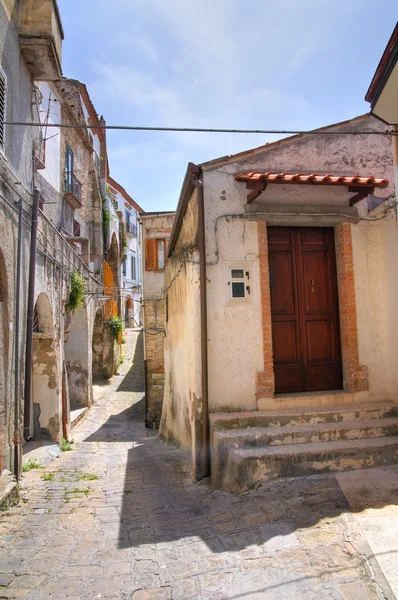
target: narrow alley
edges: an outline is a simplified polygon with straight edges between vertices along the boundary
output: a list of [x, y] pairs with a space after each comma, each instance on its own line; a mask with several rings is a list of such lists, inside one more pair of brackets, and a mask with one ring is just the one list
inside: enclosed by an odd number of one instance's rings
[[1, 514], [0, 598], [76, 600], [93, 598], [151, 600], [291, 598], [310, 600], [332, 598], [392, 598], [390, 590], [334, 476], [319, 476], [278, 481], [274, 485], [237, 496], [213, 491], [206, 481], [196, 484], [191, 481], [186, 458], [180, 450], [160, 442], [155, 431], [144, 427], [143, 359], [142, 333], [127, 331], [126, 359], [87, 417], [74, 428], [72, 449], [43, 467], [24, 473], [21, 501]]

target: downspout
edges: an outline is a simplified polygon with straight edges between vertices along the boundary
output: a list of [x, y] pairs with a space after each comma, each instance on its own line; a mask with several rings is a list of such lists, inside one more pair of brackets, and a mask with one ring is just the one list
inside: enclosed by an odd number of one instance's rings
[[19, 480], [19, 442], [20, 436], [19, 432], [20, 398], [20, 383], [19, 378], [20, 356], [19, 340], [20, 326], [20, 299], [21, 277], [22, 240], [23, 216], [23, 200], [20, 196], [18, 210], [18, 230], [17, 253], [16, 278], [15, 320], [14, 347], [14, 363], [15, 361], [14, 370], [14, 437], [13, 441], [14, 445], [14, 474], [17, 481]]
[[201, 169], [198, 174], [198, 178], [194, 183], [198, 190], [198, 236], [199, 258], [200, 280], [200, 306], [201, 328], [201, 366], [202, 388], [202, 467], [200, 476], [198, 480], [210, 476], [209, 424], [208, 393], [208, 342], [207, 319], [207, 287], [206, 264], [205, 225], [203, 174]]
[[32, 221], [31, 234], [28, 295], [27, 314], [26, 350], [25, 369], [25, 384], [24, 407], [24, 439], [27, 441], [31, 440], [30, 428], [31, 412], [31, 394], [32, 372], [33, 327], [34, 323], [35, 276], [36, 266], [37, 235], [40, 194], [40, 189], [35, 188], [33, 196]]

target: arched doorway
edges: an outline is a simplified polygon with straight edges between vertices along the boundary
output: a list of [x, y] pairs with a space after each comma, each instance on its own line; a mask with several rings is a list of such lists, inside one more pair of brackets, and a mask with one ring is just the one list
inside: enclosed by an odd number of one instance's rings
[[8, 386], [9, 340], [8, 317], [8, 282], [3, 254], [0, 248], [0, 474], [4, 467], [7, 450], [7, 428], [9, 408], [7, 404], [9, 395], [7, 392]]
[[33, 421], [33, 434], [35, 438], [48, 439], [59, 441], [61, 436], [61, 411], [57, 356], [54, 335], [54, 330], [51, 306], [48, 296], [42, 292], [38, 297], [35, 305], [33, 331], [32, 378], [32, 402], [33, 408], [31, 412]]
[[91, 388], [92, 378], [91, 365], [89, 365], [89, 356], [92, 354], [89, 348], [88, 319], [86, 305], [77, 309], [71, 314], [67, 316], [67, 320], [70, 320], [70, 328], [65, 338], [64, 350], [65, 356], [65, 363], [68, 380], [68, 385], [70, 409], [86, 407], [90, 405], [92, 392]]

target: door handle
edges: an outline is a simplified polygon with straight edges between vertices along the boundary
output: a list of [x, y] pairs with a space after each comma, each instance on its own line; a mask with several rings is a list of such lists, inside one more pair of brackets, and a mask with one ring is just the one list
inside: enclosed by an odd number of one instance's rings
[[311, 278], [310, 279], [311, 292], [314, 292], [315, 291], [314, 284], [314, 280], [315, 279]]

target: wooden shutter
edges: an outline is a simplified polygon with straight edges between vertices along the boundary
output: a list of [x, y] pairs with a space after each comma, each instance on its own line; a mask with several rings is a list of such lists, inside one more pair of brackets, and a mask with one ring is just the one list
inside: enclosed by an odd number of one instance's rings
[[150, 238], [146, 238], [146, 271], [152, 271], [157, 270], [157, 243], [156, 239]]

